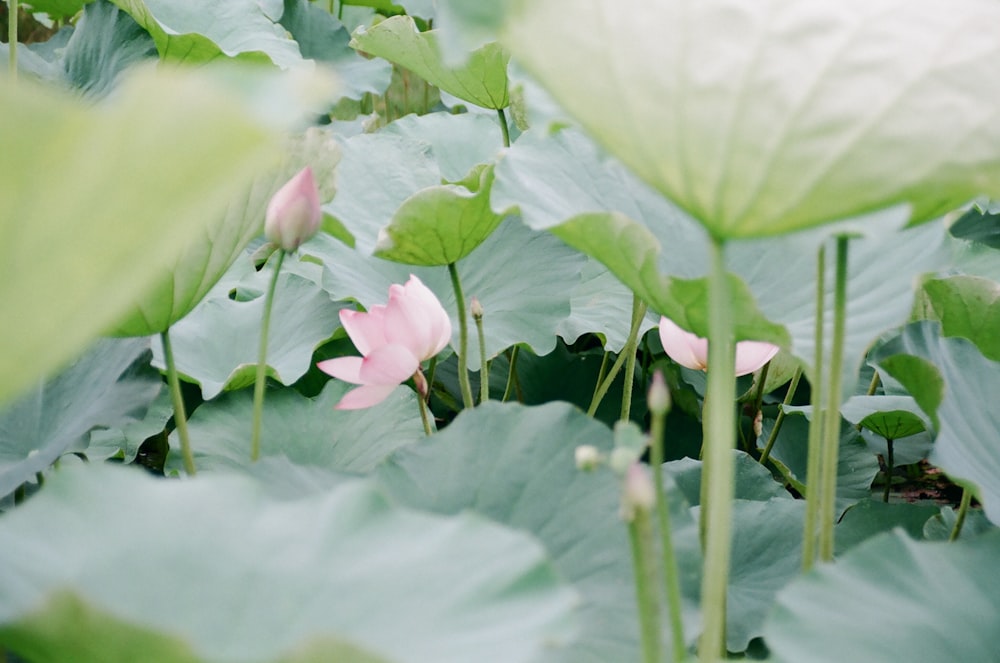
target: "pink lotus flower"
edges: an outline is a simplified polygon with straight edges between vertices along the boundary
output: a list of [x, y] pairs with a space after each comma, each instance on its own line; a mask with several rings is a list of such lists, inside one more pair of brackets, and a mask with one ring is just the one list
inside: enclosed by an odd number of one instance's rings
[[310, 167], [305, 167], [274, 194], [267, 207], [265, 218], [265, 235], [268, 240], [286, 251], [294, 251], [317, 232], [322, 218], [318, 189]]
[[451, 321], [434, 293], [413, 274], [405, 285], [394, 284], [389, 288], [389, 304], [372, 306], [367, 312], [344, 310], [340, 311], [340, 319], [349, 336], [363, 356], [336, 358], [317, 363], [318, 368], [331, 376], [360, 386], [346, 393], [335, 409], [359, 409], [373, 406], [381, 402], [400, 384], [418, 373], [422, 361], [432, 358], [447, 345], [451, 337]]
[[[708, 340], [682, 329], [666, 317], [661, 317], [659, 328], [660, 338], [665, 351], [674, 361], [688, 368], [698, 370], [708, 370]], [[741, 341], [736, 344], [735, 353], [735, 369], [737, 377], [756, 371], [773, 358], [779, 350], [778, 346], [769, 343], [757, 341]]]

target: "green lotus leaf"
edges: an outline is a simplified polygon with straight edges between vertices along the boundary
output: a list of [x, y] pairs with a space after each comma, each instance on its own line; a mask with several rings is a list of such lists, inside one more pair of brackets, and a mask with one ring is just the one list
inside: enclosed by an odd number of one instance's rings
[[912, 397], [891, 395], [858, 395], [850, 398], [841, 405], [841, 416], [847, 421], [871, 431], [884, 438], [896, 440], [914, 435], [931, 429], [931, 423]]
[[395, 16], [370, 27], [361, 27], [354, 32], [351, 44], [354, 48], [383, 58], [410, 70], [447, 93], [484, 108], [502, 109], [509, 105], [507, 70], [509, 55], [496, 43], [486, 44], [469, 54], [464, 64], [450, 67], [443, 59], [438, 42], [438, 32], [434, 30], [419, 33], [412, 18], [408, 16]]
[[993, 280], [972, 276], [953, 276], [948, 278], [929, 280], [923, 286], [929, 306], [928, 317], [941, 323], [944, 335], [962, 337], [973, 341], [985, 356], [995, 361], [1000, 360], [1000, 336], [996, 333], [1000, 320], [1000, 284]]
[[949, 5], [934, 1], [856, 0], [837, 3], [746, 3], [739, 0], [682, 0], [654, 3], [637, 0], [616, 3], [612, 12], [603, 0], [513, 0], [507, 13], [500, 41], [601, 144], [720, 239], [781, 234], [901, 204], [910, 205], [914, 222], [929, 219], [951, 210], [981, 193], [1000, 194], [1000, 150], [995, 118], [1000, 110], [1000, 76], [991, 57], [1000, 50], [1000, 35], [976, 33], [976, 38], [954, 39], [975, 26], [1000, 21], [1000, 6], [985, 0]]

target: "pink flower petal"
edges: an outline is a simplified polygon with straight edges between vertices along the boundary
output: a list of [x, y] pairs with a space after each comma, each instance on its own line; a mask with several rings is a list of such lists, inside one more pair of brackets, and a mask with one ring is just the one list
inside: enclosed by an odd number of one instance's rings
[[340, 357], [322, 361], [317, 363], [317, 367], [323, 372], [343, 381], [355, 384], [363, 384], [361, 377], [361, 372], [363, 357]]
[[779, 347], [769, 343], [757, 341], [741, 341], [736, 344], [736, 377], [751, 373], [761, 368], [777, 354]]
[[385, 330], [387, 341], [408, 347], [419, 360], [429, 359], [438, 353], [450, 339], [451, 331], [451, 323], [446, 312], [434, 294], [416, 276], [412, 275], [405, 285], [394, 284], [390, 289], [390, 298], [386, 308], [386, 317]]
[[362, 360], [360, 371], [361, 384], [372, 385], [398, 385], [411, 377], [419, 367], [419, 361], [406, 346], [395, 344], [388, 344], [374, 350]]
[[369, 355], [373, 350], [386, 344], [385, 329], [385, 305], [376, 305], [369, 308], [368, 312], [362, 312], [345, 309], [341, 310], [339, 315], [342, 325], [355, 346], [362, 355]]
[[666, 353], [677, 363], [694, 370], [707, 370], [708, 341], [682, 329], [666, 317], [661, 317], [659, 328], [660, 339]]
[[398, 385], [367, 385], [358, 387], [345, 394], [335, 407], [334, 409], [341, 410], [351, 410], [368, 408], [378, 404], [384, 400], [395, 390]]
[[265, 215], [265, 237], [287, 251], [294, 251], [299, 245], [312, 237], [318, 230], [322, 216], [317, 186], [311, 168], [306, 167], [293, 177], [275, 193], [269, 202]]

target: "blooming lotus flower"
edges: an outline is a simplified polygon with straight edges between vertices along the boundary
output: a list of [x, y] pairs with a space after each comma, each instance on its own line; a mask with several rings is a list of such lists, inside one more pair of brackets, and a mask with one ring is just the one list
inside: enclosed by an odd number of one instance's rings
[[373, 406], [381, 402], [400, 384], [416, 374], [422, 361], [432, 358], [446, 346], [451, 337], [451, 321], [435, 294], [412, 274], [405, 285], [393, 284], [389, 290], [389, 302], [385, 305], [374, 305], [366, 312], [344, 310], [340, 311], [340, 319], [349, 336], [363, 356], [336, 358], [317, 363], [318, 368], [331, 376], [360, 386], [346, 393], [335, 409], [359, 409]]
[[294, 251], [318, 231], [322, 215], [317, 186], [311, 168], [305, 167], [274, 194], [267, 207], [265, 218], [265, 235], [268, 240], [286, 251]]
[[[666, 317], [661, 317], [659, 332], [662, 344], [667, 354], [675, 361], [685, 367], [697, 370], [708, 370], [708, 340], [682, 329]], [[735, 353], [735, 368], [736, 376], [741, 376], [756, 371], [773, 358], [779, 350], [778, 346], [769, 343], [757, 341], [741, 341], [736, 344]]]

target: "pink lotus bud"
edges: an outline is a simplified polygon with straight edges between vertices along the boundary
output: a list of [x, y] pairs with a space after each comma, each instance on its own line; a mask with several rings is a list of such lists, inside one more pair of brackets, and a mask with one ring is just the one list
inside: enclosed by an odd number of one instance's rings
[[670, 393], [665, 383], [663, 376], [662, 371], [656, 370], [653, 376], [651, 385], [648, 392], [647, 399], [648, 409], [652, 414], [661, 416], [665, 415], [669, 412], [671, 405]]
[[[682, 329], [666, 317], [661, 317], [659, 332], [662, 344], [667, 354], [675, 361], [685, 367], [696, 370], [708, 370], [708, 341]], [[779, 350], [778, 346], [769, 343], [756, 341], [741, 341], [736, 344], [735, 353], [736, 357], [735, 366], [736, 375], [740, 376], [756, 371], [773, 358]]]
[[265, 217], [265, 235], [268, 240], [286, 251], [294, 251], [318, 231], [322, 215], [317, 186], [310, 167], [306, 167], [279, 189], [270, 200]]
[[628, 468], [626, 472], [623, 491], [621, 509], [621, 516], [627, 522], [631, 522], [639, 511], [651, 511], [655, 505], [656, 497], [655, 486], [642, 463], [634, 462]]
[[470, 301], [470, 312], [472, 317], [477, 321], [482, 319], [484, 315], [484, 311], [483, 307], [481, 303], [476, 297], [472, 297]]
[[343, 326], [363, 357], [341, 357], [319, 362], [318, 367], [329, 375], [360, 386], [346, 394], [337, 405], [337, 409], [357, 409], [370, 407], [381, 402], [400, 384], [419, 372], [420, 362], [435, 357], [451, 339], [451, 323], [447, 313], [433, 293], [416, 276], [412, 275], [405, 285], [393, 284], [390, 288], [389, 302], [385, 305], [374, 305], [366, 312], [343, 310], [339, 314]]

